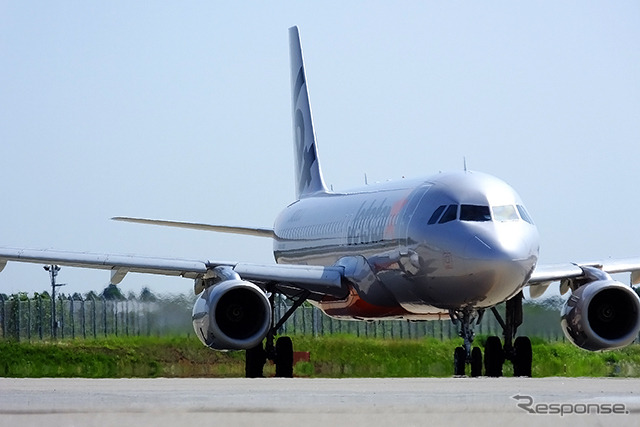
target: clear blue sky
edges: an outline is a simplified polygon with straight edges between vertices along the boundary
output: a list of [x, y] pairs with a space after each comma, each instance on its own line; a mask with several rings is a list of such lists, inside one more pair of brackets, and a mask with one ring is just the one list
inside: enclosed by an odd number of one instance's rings
[[[0, 246], [272, 263], [271, 242], [265, 239], [112, 222], [109, 217], [122, 215], [239, 225], [270, 226], [280, 209], [293, 200], [293, 184], [287, 27], [300, 26], [321, 160], [326, 180], [337, 190], [361, 185], [366, 172], [370, 182], [420, 176], [463, 167], [464, 156], [470, 169], [494, 174], [516, 187], [540, 229], [542, 243], [541, 262], [564, 262], [640, 255], [639, 196], [640, 122], [640, 3], [635, 1], [451, 2], [323, 2], [316, 6], [294, 2], [229, 2], [224, 7], [206, 2], [3, 2], [0, 6], [0, 183]], [[48, 290], [48, 275], [38, 265], [12, 263], [0, 275], [0, 293]], [[64, 293], [100, 290], [108, 283], [109, 273], [63, 268], [58, 280], [68, 283]], [[125, 292], [147, 286], [158, 292], [186, 292], [193, 284], [187, 279], [129, 275], [121, 286]]]

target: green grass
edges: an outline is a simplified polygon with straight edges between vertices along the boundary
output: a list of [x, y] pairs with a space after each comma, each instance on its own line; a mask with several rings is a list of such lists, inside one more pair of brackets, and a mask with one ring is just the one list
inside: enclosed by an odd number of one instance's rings
[[296, 349], [310, 352], [310, 362], [296, 365], [295, 373], [299, 375], [318, 377], [384, 377], [449, 376], [453, 374], [452, 362], [453, 350], [456, 345], [451, 341], [442, 342], [435, 339], [411, 340], [390, 340], [366, 338], [359, 338], [351, 336], [331, 336], [322, 338], [302, 337], [295, 337], [294, 342]]
[[240, 376], [244, 374], [244, 362], [242, 353], [224, 353], [212, 351], [204, 347], [194, 338], [178, 338], [132, 337], [89, 340], [68, 340], [53, 342], [34, 342], [30, 343], [0, 342], [0, 376], [15, 377], [79, 377], [98, 378], [143, 377]]
[[546, 343], [540, 339], [532, 338], [533, 350], [533, 377], [557, 376], [578, 377], [588, 376], [593, 377], [640, 377], [640, 344], [634, 344], [619, 350], [596, 352], [586, 351], [567, 343]]
[[[242, 377], [244, 373], [244, 352], [219, 352], [206, 349], [195, 337], [131, 337], [88, 340], [66, 340], [54, 342], [22, 342], [0, 341], [0, 377], [79, 377], [102, 378], [135, 377]], [[453, 375], [452, 361], [454, 348], [461, 344], [461, 339], [441, 341], [435, 339], [403, 340], [360, 338], [348, 335], [334, 335], [315, 338], [308, 336], [293, 337], [295, 351], [309, 352], [311, 361], [298, 363], [293, 371], [297, 377], [448, 377]], [[640, 377], [640, 345], [635, 344], [621, 350], [606, 352], [587, 352], [567, 343], [549, 343], [533, 338], [533, 376], [606, 377]], [[273, 375], [276, 369], [268, 364], [264, 371], [267, 376]], [[503, 369], [506, 376], [513, 372], [508, 361]], [[478, 337], [476, 343], [482, 344], [485, 337]]]

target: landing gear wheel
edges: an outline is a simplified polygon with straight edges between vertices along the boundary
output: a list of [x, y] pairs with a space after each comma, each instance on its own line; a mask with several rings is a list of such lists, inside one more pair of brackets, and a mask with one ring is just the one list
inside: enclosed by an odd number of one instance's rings
[[256, 346], [245, 351], [245, 374], [246, 378], [263, 378], [263, 368], [265, 364], [267, 359], [267, 355], [263, 347], [262, 342]]
[[482, 375], [482, 353], [480, 347], [473, 347], [471, 355], [471, 377], [477, 377]]
[[513, 360], [514, 376], [525, 377], [532, 377], [532, 348], [530, 338], [523, 336], [517, 337], [514, 343], [515, 356]]
[[496, 336], [491, 336], [487, 338], [485, 346], [484, 364], [485, 366], [485, 374], [490, 377], [502, 377], [502, 368], [504, 361], [504, 353], [500, 339]]
[[461, 346], [455, 349], [454, 354], [454, 376], [464, 376], [465, 374], [466, 354], [466, 350]]
[[275, 376], [278, 377], [293, 378], [293, 347], [291, 337], [281, 337], [277, 339], [275, 347], [276, 354], [275, 361], [276, 371]]

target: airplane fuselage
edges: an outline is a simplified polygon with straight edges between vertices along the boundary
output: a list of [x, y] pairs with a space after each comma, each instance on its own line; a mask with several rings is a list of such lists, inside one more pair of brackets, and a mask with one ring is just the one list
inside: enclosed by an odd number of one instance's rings
[[430, 319], [445, 315], [451, 310], [488, 308], [506, 300], [521, 290], [533, 271], [538, 257], [538, 233], [516, 192], [504, 182], [489, 175], [472, 172], [461, 172], [437, 175], [423, 180], [403, 180], [341, 193], [320, 193], [295, 201], [279, 215], [274, 226], [274, 256], [279, 264], [342, 265], [350, 280], [351, 293], [346, 300], [338, 301], [328, 298], [316, 303], [329, 315], [345, 318], [389, 318]]

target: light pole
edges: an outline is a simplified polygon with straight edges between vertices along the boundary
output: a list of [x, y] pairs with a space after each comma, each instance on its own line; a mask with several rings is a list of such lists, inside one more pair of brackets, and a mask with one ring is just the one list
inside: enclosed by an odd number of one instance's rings
[[52, 337], [57, 340], [57, 330], [58, 324], [56, 314], [56, 303], [55, 299], [56, 295], [56, 288], [66, 285], [64, 284], [57, 284], [56, 279], [57, 275], [60, 270], [60, 266], [56, 265], [49, 265], [42, 267], [49, 272], [50, 276], [52, 291], [51, 297], [52, 303]]

